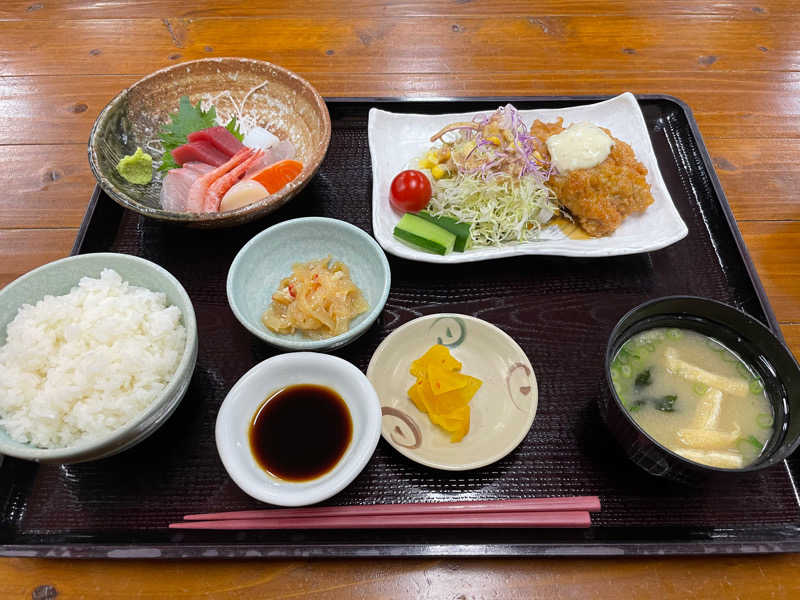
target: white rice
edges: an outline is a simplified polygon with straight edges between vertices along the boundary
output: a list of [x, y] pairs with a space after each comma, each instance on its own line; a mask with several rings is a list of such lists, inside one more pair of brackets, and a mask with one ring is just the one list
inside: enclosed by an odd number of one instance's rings
[[175, 371], [184, 351], [186, 336], [179, 308], [167, 305], [165, 294], [127, 284], [115, 270], [104, 269], [99, 279], [84, 277], [67, 295], [46, 297], [34, 305], [23, 305], [7, 328], [7, 340], [0, 350], [0, 424], [14, 440], [45, 448], [65, 447], [104, 436], [123, 426], [147, 409], [167, 384]]

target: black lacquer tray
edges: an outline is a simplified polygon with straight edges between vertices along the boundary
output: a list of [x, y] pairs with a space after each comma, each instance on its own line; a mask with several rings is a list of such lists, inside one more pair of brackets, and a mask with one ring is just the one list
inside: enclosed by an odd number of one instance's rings
[[[165, 527], [185, 514], [261, 507], [230, 481], [215, 451], [214, 424], [219, 405], [234, 382], [253, 365], [275, 353], [238, 324], [226, 302], [225, 279], [232, 258], [249, 238], [274, 223], [299, 216], [319, 215], [343, 219], [371, 231], [371, 179], [367, 132], [367, 110], [376, 105], [391, 111], [426, 113], [494, 110], [501, 99], [420, 101], [331, 99], [332, 143], [320, 171], [300, 196], [262, 221], [233, 230], [207, 231], [174, 228], [124, 210], [98, 190], [94, 194], [73, 252], [114, 251], [138, 255], [163, 265], [184, 284], [196, 307], [200, 345], [197, 367], [189, 391], [173, 417], [148, 440], [121, 455], [80, 466], [43, 466], [6, 457], [0, 468], [0, 556], [113, 557], [117, 558], [488, 555], [616, 555], [742, 553], [800, 551], [800, 502], [794, 485], [798, 458], [732, 483], [692, 489], [650, 477], [627, 460], [601, 423], [595, 401], [603, 390], [602, 366], [606, 340], [614, 324], [630, 308], [652, 297], [688, 293], [731, 303], [778, 330], [690, 111], [683, 103], [666, 96], [640, 96], [640, 102], [665, 181], [690, 233], [684, 240], [658, 252], [613, 258], [585, 259], [528, 256], [462, 265], [430, 265], [390, 257], [394, 285], [383, 314], [367, 334], [337, 353], [365, 370], [374, 349], [392, 329], [418, 316], [438, 312], [462, 312], [490, 321], [505, 330], [524, 348], [534, 366], [539, 384], [539, 410], [531, 432], [516, 450], [496, 464], [470, 472], [448, 473], [425, 468], [405, 459], [382, 440], [364, 472], [328, 504], [358, 504], [599, 494], [603, 507], [589, 530], [472, 530], [256, 532], [178, 532]], [[554, 108], [596, 101], [602, 98], [512, 98], [519, 108]]]

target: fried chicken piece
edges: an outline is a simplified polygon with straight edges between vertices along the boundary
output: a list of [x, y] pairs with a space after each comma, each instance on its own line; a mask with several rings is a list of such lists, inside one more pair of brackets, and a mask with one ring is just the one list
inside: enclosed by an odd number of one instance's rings
[[[654, 202], [646, 177], [648, 170], [636, 158], [630, 145], [614, 137], [609, 130], [602, 128], [615, 141], [608, 157], [597, 166], [586, 169], [578, 169], [562, 174], [553, 174], [547, 182], [555, 194], [561, 206], [570, 212], [578, 223], [589, 235], [597, 237], [611, 235], [629, 214], [643, 211]], [[544, 158], [551, 159], [545, 142], [550, 136], [560, 133], [565, 129], [562, 125], [563, 118], [554, 123], [546, 123], [536, 120], [530, 129], [537, 149]]]

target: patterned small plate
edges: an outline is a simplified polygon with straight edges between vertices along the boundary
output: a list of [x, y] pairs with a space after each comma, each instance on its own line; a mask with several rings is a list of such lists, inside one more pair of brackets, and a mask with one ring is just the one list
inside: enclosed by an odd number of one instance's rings
[[[368, 367], [367, 376], [377, 391], [382, 407], [382, 434], [385, 440], [408, 458], [429, 467], [454, 471], [473, 469], [493, 463], [507, 455], [524, 439], [532, 425], [537, 410], [538, 390], [534, 372], [525, 353], [513, 339], [501, 330], [488, 322], [466, 315], [448, 313], [424, 316], [409, 322], [392, 332], [375, 351]], [[483, 384], [471, 401], [471, 420], [469, 433], [459, 442], [451, 443], [447, 432], [432, 423], [427, 415], [418, 410], [408, 397], [407, 392], [416, 379], [408, 372], [412, 361], [421, 356], [436, 342], [447, 346], [454, 357], [463, 364], [461, 372], [481, 379]]]

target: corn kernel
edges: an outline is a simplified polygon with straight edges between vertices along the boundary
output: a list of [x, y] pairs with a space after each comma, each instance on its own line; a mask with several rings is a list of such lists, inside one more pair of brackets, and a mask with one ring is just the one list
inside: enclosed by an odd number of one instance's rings
[[439, 165], [435, 165], [431, 170], [432, 176], [437, 180], [447, 176], [448, 174], [447, 170]]
[[450, 149], [447, 147], [442, 147], [439, 151], [438, 156], [439, 160], [439, 164], [446, 161], [450, 158], [451, 154]]
[[494, 144], [494, 145], [499, 146], [500, 146], [501, 142], [499, 138], [496, 136], [492, 136], [487, 138], [486, 139]]

